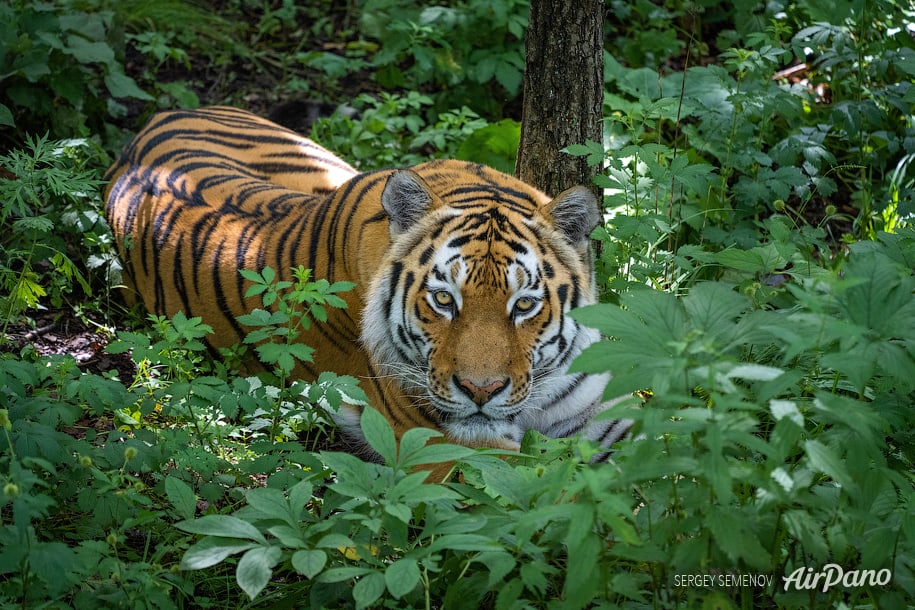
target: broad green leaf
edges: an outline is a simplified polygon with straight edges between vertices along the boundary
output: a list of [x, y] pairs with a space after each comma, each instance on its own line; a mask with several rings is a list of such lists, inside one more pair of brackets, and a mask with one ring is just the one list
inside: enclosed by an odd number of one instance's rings
[[335, 549], [355, 547], [355, 542], [350, 538], [342, 534], [331, 533], [322, 537], [315, 545], [317, 548], [337, 548]]
[[544, 572], [549, 572], [551, 568], [548, 563], [538, 562], [534, 563], [527, 563], [522, 565], [520, 571], [521, 578], [528, 590], [535, 591], [542, 595], [549, 589], [549, 583]]
[[277, 546], [259, 546], [249, 550], [240, 558], [236, 571], [236, 579], [239, 585], [252, 601], [269, 582], [273, 568], [280, 560], [282, 556], [282, 549]]
[[726, 285], [716, 282], [702, 282], [691, 288], [687, 296], [682, 299], [682, 303], [692, 322], [696, 328], [708, 333], [712, 333], [724, 323], [734, 320], [750, 306], [749, 301], [744, 297]]
[[474, 454], [475, 450], [467, 447], [449, 444], [431, 444], [413, 452], [411, 456], [401, 462], [400, 466], [406, 468], [414, 467], [425, 464], [436, 464], [447, 462], [459, 461]]
[[498, 550], [494, 551], [486, 551], [475, 555], [473, 560], [484, 565], [488, 576], [488, 586], [492, 587], [497, 583], [501, 583], [506, 576], [514, 569], [517, 563], [514, 557], [509, 553], [504, 550]]
[[426, 474], [422, 472], [411, 474], [398, 481], [387, 493], [388, 500], [395, 502], [405, 500], [412, 499], [412, 494], [424, 486]]
[[186, 532], [204, 535], [231, 538], [240, 538], [253, 540], [266, 545], [266, 540], [258, 529], [246, 521], [230, 515], [206, 515], [193, 521], [188, 520], [177, 523], [176, 527]]
[[304, 539], [303, 533], [298, 527], [282, 524], [267, 526], [267, 532], [277, 538], [283, 546], [287, 548], [300, 549], [309, 546]]
[[173, 475], [168, 475], [165, 480], [165, 490], [170, 502], [179, 516], [187, 520], [193, 519], [196, 512], [196, 496], [190, 486], [180, 479]]
[[[424, 502], [457, 501], [461, 499], [461, 495], [445, 485], [436, 485], [425, 483], [425, 479], [429, 474], [425, 471], [418, 471], [401, 480], [390, 493], [389, 497], [399, 499], [413, 505]], [[403, 482], [410, 480], [409, 485]], [[415, 484], [422, 481], [422, 485]]]
[[373, 481], [377, 476], [377, 465], [367, 463], [350, 453], [336, 452], [321, 452], [321, 458], [327, 466], [337, 472], [337, 478], [333, 488], [339, 493], [353, 497], [369, 497], [372, 493]]
[[134, 79], [117, 70], [112, 69], [104, 78], [105, 84], [110, 94], [116, 98], [123, 98], [128, 97], [148, 101], [154, 100], [150, 95], [138, 87]]
[[388, 567], [384, 574], [384, 581], [390, 594], [398, 599], [411, 592], [420, 583], [421, 575], [419, 567], [416, 560], [410, 557], [406, 557], [394, 562]]
[[202, 569], [216, 565], [231, 555], [245, 551], [255, 547], [256, 543], [241, 539], [207, 536], [190, 547], [183, 555], [180, 564], [181, 568], [189, 570]]
[[293, 510], [293, 518], [300, 520], [305, 506], [312, 501], [314, 488], [313, 484], [307, 480], [303, 480], [293, 486], [288, 492], [290, 508]]
[[46, 585], [49, 591], [57, 595], [64, 593], [72, 584], [70, 574], [76, 573], [79, 568], [79, 558], [72, 548], [61, 542], [42, 542], [31, 544], [28, 553], [28, 568], [33, 574], [37, 574]]
[[646, 342], [645, 353], [668, 356], [671, 342], [683, 337], [687, 332], [684, 313], [681, 305], [672, 293], [648, 290], [628, 293], [621, 300], [640, 321], [644, 328], [638, 328], [631, 324], [621, 337], [633, 339], [636, 347], [639, 340]]
[[[405, 524], [409, 524], [412, 519], [412, 510], [407, 504], [394, 503], [396, 504], [387, 504], [383, 507], [385, 512]], [[418, 473], [425, 479], [425, 473]]]
[[874, 330], [884, 336], [893, 336], [898, 325], [896, 315], [901, 312], [912, 313], [912, 282], [910, 277], [901, 273], [901, 268], [882, 253], [864, 252], [851, 257], [846, 268], [846, 281], [840, 285], [840, 306], [848, 319], [865, 328]]
[[294, 552], [291, 559], [292, 566], [295, 570], [309, 579], [313, 579], [318, 574], [322, 571], [327, 561], [327, 556], [325, 552], [320, 550], [302, 550]]
[[353, 596], [357, 609], [367, 608], [379, 599], [385, 590], [385, 579], [382, 573], [373, 571], [359, 579], [353, 588]]
[[[497, 123], [493, 123], [476, 130], [465, 139], [455, 154], [455, 158], [484, 164], [509, 174], [514, 171], [520, 137], [520, 123], [510, 119], [503, 119]], [[601, 159], [603, 155], [602, 147], [600, 151]]]
[[723, 507], [713, 504], [706, 514], [705, 525], [711, 532], [716, 545], [733, 561], [743, 560], [749, 565], [761, 570], [771, 569], [771, 561], [769, 553], [761, 544], [755, 532], [751, 529], [749, 521], [743, 517], [741, 513], [731, 507]]
[[847, 489], [854, 489], [854, 483], [848, 475], [848, 470], [842, 459], [830, 448], [818, 440], [811, 439], [804, 442], [804, 446], [808, 461], [811, 467], [818, 472], [822, 472]]
[[107, 44], [103, 42], [90, 42], [81, 36], [75, 35], [67, 36], [67, 43], [62, 52], [69, 54], [80, 63], [99, 63], [107, 65], [111, 64], [115, 62], [115, 55], [113, 49]]
[[293, 343], [286, 346], [290, 354], [300, 361], [303, 362], [313, 362], [313, 357], [314, 349], [302, 343]]
[[[425, 428], [411, 428], [404, 433], [400, 442], [399, 460], [409, 459], [415, 452], [425, 447], [431, 438], [443, 436], [440, 432]], [[403, 466], [403, 464], [398, 465]]]
[[374, 572], [372, 569], [363, 567], [340, 567], [328, 569], [317, 576], [316, 580], [320, 582], [330, 583], [341, 582], [364, 576]]
[[393, 429], [385, 417], [376, 410], [367, 406], [363, 411], [360, 423], [362, 431], [367, 443], [382, 457], [386, 465], [394, 465], [397, 461], [397, 443]]
[[[289, 514], [289, 506], [286, 498], [282, 491], [272, 488], [255, 488], [246, 491], [244, 495], [246, 501], [250, 507], [256, 510], [256, 519], [280, 520], [292, 527], [298, 527], [298, 522], [293, 516]], [[253, 516], [249, 514], [249, 519]]]
[[602, 541], [596, 536], [591, 536], [583, 539], [574, 552], [570, 549], [569, 560], [563, 592], [563, 598], [569, 608], [584, 608], [591, 602], [597, 593], [600, 580], [598, 576], [599, 560]]
[[518, 68], [506, 62], [501, 62], [496, 69], [495, 74], [497, 80], [510, 94], [514, 95], [519, 89], [522, 79], [522, 73]]
[[524, 585], [520, 578], [513, 578], [499, 587], [495, 606], [496, 610], [511, 610], [518, 607], [519, 600], [522, 596]]
[[15, 127], [15, 122], [11, 111], [7, 105], [0, 103], [0, 125], [5, 126]]
[[789, 533], [802, 543], [805, 552], [810, 554], [818, 561], [822, 562], [828, 558], [829, 550], [822, 533], [823, 525], [813, 518], [810, 513], [805, 510], [788, 510], [781, 517]]
[[757, 251], [751, 250], [742, 250], [735, 248], [731, 248], [716, 253], [714, 257], [719, 264], [735, 269], [748, 272], [755, 273], [771, 271], [762, 256]]
[[500, 545], [498, 541], [494, 540], [488, 536], [473, 534], [451, 534], [438, 537], [429, 545], [428, 549], [430, 553], [442, 550], [461, 551], [486, 551], [498, 549]]

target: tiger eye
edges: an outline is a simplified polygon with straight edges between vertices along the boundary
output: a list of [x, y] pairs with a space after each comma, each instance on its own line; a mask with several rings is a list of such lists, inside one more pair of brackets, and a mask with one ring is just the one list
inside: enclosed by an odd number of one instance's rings
[[528, 297], [522, 297], [517, 299], [514, 305], [515, 311], [519, 313], [524, 313], [530, 311], [536, 305], [536, 300], [532, 298]]
[[452, 306], [454, 302], [453, 295], [449, 292], [445, 290], [439, 290], [433, 293], [433, 298], [438, 305], [442, 307], [448, 308]]

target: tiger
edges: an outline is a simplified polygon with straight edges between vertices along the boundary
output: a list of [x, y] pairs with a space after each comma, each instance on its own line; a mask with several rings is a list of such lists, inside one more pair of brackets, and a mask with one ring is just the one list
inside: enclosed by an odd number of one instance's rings
[[[528, 429], [556, 438], [582, 435], [608, 448], [627, 433], [629, 421], [595, 418], [609, 405], [601, 400], [609, 376], [567, 372], [572, 359], [600, 338], [598, 332], [577, 323], [568, 312], [597, 301], [589, 234], [601, 219], [598, 201], [587, 187], [573, 187], [552, 198], [514, 177], [466, 160], [431, 160], [411, 167], [360, 172], [315, 142], [246, 111], [218, 106], [191, 110], [170, 110], [153, 116], [106, 173], [105, 213], [114, 235], [126, 285], [148, 311], [161, 315], [199, 316], [215, 330], [207, 340], [214, 349], [242, 342], [247, 330], [235, 319], [256, 306], [244, 296], [250, 283], [238, 271], [272, 266], [280, 279], [291, 280], [292, 269], [300, 264], [328, 282], [351, 281], [356, 287], [342, 295], [347, 307], [329, 309], [326, 322], [313, 325], [299, 339], [314, 349], [313, 361], [298, 364], [295, 377], [312, 381], [324, 370], [357, 377], [370, 405], [387, 419], [399, 440], [407, 430], [420, 427], [436, 430], [450, 443], [517, 451]], [[351, 399], [334, 415], [353, 452], [376, 458], [359, 428], [364, 404]]]

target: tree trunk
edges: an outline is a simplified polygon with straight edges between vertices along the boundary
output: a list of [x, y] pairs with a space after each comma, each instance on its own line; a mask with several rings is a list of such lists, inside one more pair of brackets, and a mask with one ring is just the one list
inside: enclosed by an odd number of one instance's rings
[[596, 170], [588, 167], [584, 157], [575, 157], [560, 151], [569, 145], [602, 140], [603, 70], [603, 0], [532, 0], [526, 43], [526, 60], [521, 137], [515, 172], [519, 178], [553, 196], [575, 184], [591, 187], [600, 202], [600, 191], [591, 181]]

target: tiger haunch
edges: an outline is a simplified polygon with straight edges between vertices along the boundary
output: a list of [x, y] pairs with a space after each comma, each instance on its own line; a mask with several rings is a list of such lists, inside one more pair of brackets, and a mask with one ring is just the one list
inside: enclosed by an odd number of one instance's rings
[[[608, 446], [625, 432], [625, 424], [591, 421], [600, 410], [606, 377], [565, 374], [570, 361], [599, 336], [565, 315], [573, 308], [596, 302], [587, 236], [599, 220], [599, 205], [585, 188], [574, 188], [552, 199], [517, 179], [480, 165], [459, 161], [432, 161], [407, 169], [360, 173], [312, 141], [241, 110], [217, 108], [159, 113], [130, 143], [110, 171], [106, 213], [116, 237], [127, 281], [150, 312], [200, 316], [216, 330], [209, 340], [215, 348], [241, 342], [245, 331], [234, 319], [257, 305], [244, 299], [246, 284], [237, 271], [272, 266], [283, 280], [300, 263], [328, 281], [355, 281], [356, 289], [343, 295], [349, 308], [330, 310], [327, 323], [313, 326], [301, 339], [315, 349], [315, 361], [295, 371], [308, 380], [325, 370], [357, 376], [372, 405], [390, 421], [398, 437], [409, 428], [421, 426], [441, 430], [449, 441], [475, 446], [516, 448], [525, 431], [533, 428], [553, 437], [583, 433]], [[360, 406], [348, 405], [339, 414], [340, 424], [359, 449], [367, 451], [359, 429]]]

